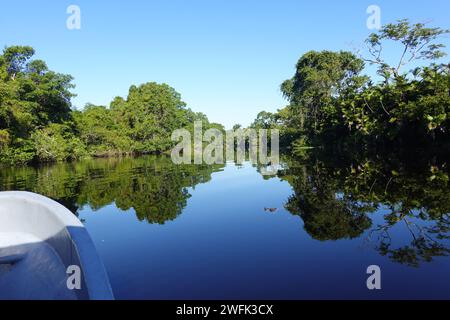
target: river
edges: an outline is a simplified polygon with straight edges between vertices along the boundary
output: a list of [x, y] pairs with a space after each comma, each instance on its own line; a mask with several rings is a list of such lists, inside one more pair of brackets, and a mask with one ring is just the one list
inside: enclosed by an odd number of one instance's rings
[[[63, 204], [81, 219], [90, 233], [108, 272], [115, 297], [119, 299], [331, 299], [450, 298], [449, 220], [450, 206], [450, 189], [446, 162], [436, 160], [403, 164], [364, 158], [331, 165], [316, 158], [305, 161], [284, 157], [278, 176], [270, 177], [261, 175], [259, 168], [247, 163], [240, 165], [234, 163], [212, 166], [174, 165], [168, 157], [147, 156], [138, 158], [102, 159], [35, 167], [3, 168], [0, 172], [0, 190], [25, 190], [43, 194]], [[367, 286], [367, 268], [374, 265], [381, 268], [381, 290], [369, 290]]]

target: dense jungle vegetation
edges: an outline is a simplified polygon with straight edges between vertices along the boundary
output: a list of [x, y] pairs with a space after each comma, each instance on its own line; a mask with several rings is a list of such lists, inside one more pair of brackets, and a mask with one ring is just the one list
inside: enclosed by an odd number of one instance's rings
[[[362, 53], [322, 51], [311, 51], [304, 54], [297, 63], [295, 75], [281, 84], [281, 91], [290, 104], [276, 113], [262, 111], [250, 127], [255, 128], [279, 129], [281, 133], [281, 145], [299, 152], [308, 148], [332, 144], [339, 148], [351, 145], [359, 149], [405, 146], [421, 147], [436, 146], [443, 150], [449, 150], [450, 134], [450, 64], [438, 63], [446, 55], [438, 39], [450, 32], [440, 28], [430, 28], [421, 23], [413, 24], [406, 19], [385, 26], [366, 40], [367, 56]], [[203, 129], [214, 128], [224, 131], [224, 126], [209, 122], [206, 115], [194, 112], [186, 106], [178, 92], [167, 84], [147, 83], [138, 86], [132, 85], [126, 98], [117, 97], [107, 106], [86, 105], [82, 111], [75, 110], [72, 105], [74, 83], [72, 76], [51, 71], [43, 60], [32, 60], [35, 50], [27, 46], [6, 47], [0, 57], [0, 163], [13, 165], [30, 163], [75, 160], [83, 158], [163, 153], [168, 151], [175, 145], [170, 136], [175, 129], [185, 128], [192, 131], [194, 121], [203, 120]], [[369, 77], [363, 73], [367, 66], [377, 66], [377, 76]], [[387, 59], [384, 52], [399, 51], [399, 60], [394, 62], [390, 53]]]
[[[278, 128], [282, 135], [282, 141], [285, 146], [291, 146], [298, 151], [306, 148], [332, 144], [341, 147], [351, 145], [361, 149], [380, 146], [423, 147], [434, 145], [446, 149], [450, 140], [450, 64], [436, 63], [447, 55], [443, 50], [445, 46], [439, 42], [439, 38], [450, 32], [440, 28], [429, 28], [419, 23], [413, 24], [406, 20], [401, 20], [396, 23], [386, 25], [376, 33], [371, 34], [365, 42], [367, 50], [354, 53], [350, 52], [314, 51], [308, 52], [301, 57], [297, 63], [295, 75], [281, 84], [281, 91], [289, 102], [288, 106], [275, 113], [262, 111], [251, 126], [257, 128]], [[363, 73], [367, 66], [373, 66], [377, 69], [376, 76], [370, 77]], [[399, 52], [398, 60], [393, 60], [393, 52]]]
[[33, 48], [26, 46], [13, 46], [5, 48], [0, 58], [0, 162], [8, 164], [24, 164], [34, 162], [50, 162], [79, 159], [89, 157], [102, 157], [116, 155], [133, 155], [165, 152], [172, 148], [171, 134], [176, 129], [185, 128], [192, 131], [194, 121], [202, 121], [205, 130], [212, 127], [224, 130], [221, 125], [209, 123], [206, 115], [191, 111], [182, 100], [180, 94], [167, 84], [147, 83], [137, 86], [131, 86], [127, 98], [116, 97], [108, 107], [89, 104], [81, 111], [73, 110], [71, 100], [74, 95], [71, 91], [74, 87], [73, 79], [70, 75], [60, 74], [49, 69], [44, 61], [31, 59], [35, 53]]

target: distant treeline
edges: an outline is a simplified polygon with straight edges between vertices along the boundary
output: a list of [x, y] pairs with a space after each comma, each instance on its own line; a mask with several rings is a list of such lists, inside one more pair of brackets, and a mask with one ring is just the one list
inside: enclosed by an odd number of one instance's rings
[[[360, 148], [383, 145], [391, 148], [396, 145], [420, 147], [433, 145], [438, 146], [448, 145], [450, 141], [450, 64], [439, 64], [435, 62], [447, 55], [442, 50], [445, 46], [435, 41], [450, 31], [439, 28], [429, 28], [422, 24], [412, 24], [407, 20], [401, 20], [394, 24], [388, 24], [376, 33], [370, 35], [365, 42], [367, 49], [360, 53], [323, 51], [319, 52], [313, 51], [304, 54], [297, 63], [295, 76], [281, 84], [281, 91], [289, 102], [288, 106], [275, 113], [261, 112], [251, 127], [278, 128], [281, 132], [281, 143], [297, 151], [328, 144], [356, 146]], [[366, 65], [376, 66], [380, 82], [363, 74]], [[398, 61], [394, 61], [392, 52], [399, 51]], [[389, 52], [389, 58], [385, 58], [385, 52]]]
[[116, 97], [108, 107], [89, 104], [81, 111], [72, 110], [71, 98], [75, 96], [70, 90], [74, 88], [72, 76], [50, 71], [44, 61], [31, 59], [35, 52], [33, 48], [26, 46], [14, 46], [5, 48], [0, 58], [0, 164], [24, 164], [34, 162], [49, 162], [71, 160], [89, 157], [101, 157], [115, 155], [128, 155], [156, 153], [162, 153], [171, 149], [175, 143], [171, 141], [171, 134], [175, 129], [186, 128], [193, 131], [194, 121], [203, 121], [203, 129], [214, 128], [223, 130], [223, 126], [209, 123], [206, 115], [191, 111], [182, 100], [180, 94], [166, 84], [148, 83], [138, 86], [131, 85], [127, 99]]

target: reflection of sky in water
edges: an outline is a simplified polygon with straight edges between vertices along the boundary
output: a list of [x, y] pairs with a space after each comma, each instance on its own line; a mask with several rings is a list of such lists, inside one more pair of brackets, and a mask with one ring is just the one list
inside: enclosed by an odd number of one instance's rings
[[[432, 263], [425, 263], [416, 268], [393, 262], [376, 251], [372, 242], [368, 241], [369, 229], [356, 239], [323, 242], [312, 239], [304, 230], [302, 220], [286, 211], [283, 207], [292, 192], [290, 185], [278, 178], [266, 180], [250, 165], [236, 166], [228, 164], [224, 171], [213, 173], [211, 181], [188, 189], [191, 196], [186, 207], [176, 220], [160, 225], [137, 221], [132, 209], [125, 213], [110, 204], [94, 213], [88, 206], [81, 211], [80, 217], [86, 219], [86, 224], [105, 262], [117, 298], [333, 298], [413, 298], [450, 297], [449, 259], [437, 256]], [[375, 264], [381, 266], [383, 291], [371, 292], [366, 289], [366, 267]], [[406, 227], [400, 223], [393, 226], [389, 231], [395, 245], [410, 244], [411, 235]], [[373, 222], [372, 229], [385, 223], [382, 215], [389, 212], [385, 207], [370, 216]], [[265, 212], [263, 208], [279, 208], [275, 213]], [[337, 199], [342, 199], [343, 194], [337, 194]]]
[[[105, 159], [35, 168], [27, 167], [0, 170], [0, 190], [26, 190], [46, 195], [60, 202], [78, 214], [84, 222], [94, 241], [110, 275], [112, 287], [117, 298], [159, 299], [170, 298], [249, 299], [346, 298], [450, 298], [450, 259], [446, 257], [433, 257], [431, 262], [420, 261], [418, 267], [408, 266], [409, 250], [395, 261], [396, 250], [410, 245], [416, 236], [419, 240], [427, 227], [436, 226], [436, 221], [426, 221], [413, 217], [393, 223], [387, 229], [385, 217], [392, 210], [386, 205], [379, 205], [376, 212], [369, 208], [368, 218], [349, 215], [347, 209], [358, 211], [364, 204], [358, 199], [367, 195], [366, 189], [385, 194], [387, 180], [375, 171], [376, 178], [380, 183], [378, 190], [370, 175], [366, 185], [354, 181], [344, 170], [316, 171], [300, 167], [280, 173], [283, 179], [263, 177], [256, 167], [246, 164], [239, 166], [229, 163], [224, 167], [174, 166], [168, 158], [145, 157], [136, 159]], [[431, 190], [434, 195], [426, 196], [428, 204], [447, 208], [447, 186], [441, 183], [442, 190], [424, 181], [429, 174], [427, 170], [411, 177], [407, 175], [390, 181], [388, 199], [400, 197], [408, 201]], [[366, 268], [371, 265], [380, 265], [382, 272], [382, 290], [377, 292], [366, 289]], [[352, 201], [347, 201], [347, 195], [342, 191], [340, 178], [350, 182], [349, 187], [361, 190]], [[379, 246], [390, 240], [389, 252], [383, 252]], [[440, 243], [450, 248], [449, 239], [439, 239]], [[425, 237], [437, 239], [436, 234], [424, 232]], [[298, 211], [297, 207], [310, 209], [308, 213]], [[416, 190], [412, 199], [409, 190]]]

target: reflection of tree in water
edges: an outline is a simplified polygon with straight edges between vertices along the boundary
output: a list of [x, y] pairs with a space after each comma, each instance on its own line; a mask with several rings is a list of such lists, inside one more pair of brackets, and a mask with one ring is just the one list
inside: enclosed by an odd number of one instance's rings
[[[448, 168], [445, 161], [437, 158], [428, 159], [409, 158], [367, 156], [360, 158], [353, 154], [351, 160], [330, 163], [332, 156], [322, 157], [317, 154], [301, 160], [285, 159], [288, 168], [280, 173], [281, 178], [288, 181], [294, 189], [294, 193], [286, 202], [286, 209], [292, 213], [301, 217], [306, 231], [315, 239], [322, 241], [361, 237], [366, 231], [366, 243], [373, 245], [378, 252], [394, 261], [412, 266], [419, 266], [421, 262], [430, 262], [435, 257], [449, 255], [450, 207], [450, 192]], [[384, 222], [379, 225], [372, 223], [373, 215], [377, 212], [382, 212]], [[405, 233], [409, 236], [398, 236]]]
[[327, 174], [316, 167], [314, 169], [315, 175], [308, 175], [305, 170], [300, 174], [295, 176], [290, 179], [296, 193], [289, 198], [286, 205], [286, 209], [292, 213], [300, 216], [304, 222], [305, 230], [315, 239], [323, 241], [359, 237], [365, 230], [371, 226], [371, 220], [364, 214], [371, 209], [353, 202], [345, 196], [340, 196], [336, 194], [337, 187]]
[[[417, 218], [417, 214], [411, 213], [397, 217], [392, 221], [393, 212], [385, 217], [386, 223], [370, 231], [367, 241], [372, 242], [374, 237], [376, 237], [375, 243], [377, 243], [376, 248], [381, 255], [388, 256], [391, 260], [414, 267], [418, 267], [421, 262], [431, 262], [433, 257], [442, 256], [446, 256], [450, 253], [450, 249], [443, 243], [439, 241], [449, 239], [450, 223], [448, 219], [448, 215], [444, 215], [440, 218], [436, 220], [434, 225], [429, 227], [420, 225], [412, 220]], [[389, 229], [402, 222], [410, 234], [412, 239], [410, 243], [393, 249], [393, 237]]]
[[0, 174], [0, 189], [5, 190], [27, 190], [48, 196], [60, 202], [74, 212], [84, 205], [88, 205], [97, 210], [112, 203], [122, 210], [134, 209], [139, 220], [162, 224], [177, 217], [186, 205], [190, 195], [188, 189], [202, 183], [209, 181], [212, 173], [221, 169], [219, 166], [174, 165], [168, 157], [143, 157], [135, 159], [101, 159], [70, 164], [60, 164], [48, 167], [11, 169], [2, 170]]

